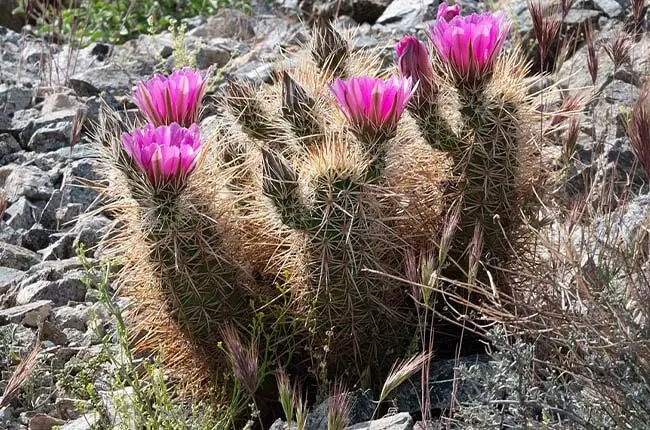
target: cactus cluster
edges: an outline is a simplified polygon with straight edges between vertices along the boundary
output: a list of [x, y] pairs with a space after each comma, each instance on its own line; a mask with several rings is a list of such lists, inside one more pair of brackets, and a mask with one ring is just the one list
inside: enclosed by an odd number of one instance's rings
[[[170, 371], [189, 387], [223, 389], [229, 356], [221, 346], [224, 328], [252, 341], [254, 321], [291, 326], [290, 335], [263, 343], [261, 354], [289, 372], [375, 383], [411, 343], [416, 315], [407, 283], [407, 256], [439, 246], [443, 230], [454, 238], [438, 273], [463, 285], [473, 280], [471, 255], [491, 270], [507, 266], [518, 244], [521, 212], [534, 203], [530, 162], [537, 156], [531, 126], [537, 119], [528, 92], [527, 68], [516, 57], [499, 54], [509, 26], [504, 19], [490, 14], [461, 16], [458, 8], [442, 4], [431, 34], [432, 47], [409, 35], [396, 46], [400, 64], [394, 77], [381, 72], [380, 61], [371, 53], [351, 51], [349, 40], [328, 23], [320, 23], [298, 61], [290, 66], [279, 65], [273, 84], [260, 87], [250, 82], [232, 81], [227, 84], [224, 116], [213, 134], [201, 137], [197, 126], [206, 78], [188, 69], [139, 85], [134, 99], [149, 124], [113, 139], [121, 125], [105, 117], [100, 136], [107, 144], [107, 174], [111, 180], [112, 208], [123, 222], [123, 234], [115, 237], [113, 251], [123, 259], [119, 285], [134, 299], [135, 344], [146, 350], [159, 350]], [[507, 276], [497, 277], [497, 288], [507, 290]]]

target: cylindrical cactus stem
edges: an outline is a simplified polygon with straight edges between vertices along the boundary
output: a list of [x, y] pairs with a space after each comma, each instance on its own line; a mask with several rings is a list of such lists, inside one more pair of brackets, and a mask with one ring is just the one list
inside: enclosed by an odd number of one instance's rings
[[440, 100], [435, 96], [425, 100], [418, 100], [414, 97], [408, 108], [409, 112], [414, 118], [422, 136], [429, 145], [434, 149], [449, 152], [454, 151], [458, 145], [458, 138], [455, 132], [451, 126], [447, 117], [441, 108]]
[[309, 217], [300, 192], [297, 174], [282, 155], [276, 153], [262, 148], [263, 162], [263, 192], [274, 204], [281, 218], [282, 222], [291, 227], [299, 230], [307, 228], [310, 224], [311, 218]]
[[332, 74], [335, 77], [343, 77], [345, 74], [348, 60], [350, 55], [350, 50], [347, 41], [337, 32], [332, 23], [325, 19], [321, 19], [314, 25], [313, 36], [313, 44], [311, 52], [313, 59], [320, 71]]
[[507, 237], [511, 227], [519, 216], [517, 185], [517, 176], [519, 165], [520, 121], [518, 117], [518, 104], [510, 102], [504, 92], [465, 91], [461, 89], [459, 96], [461, 113], [466, 127], [470, 127], [473, 138], [458, 148], [454, 156], [457, 173], [461, 178], [459, 190], [463, 197], [463, 210], [462, 223], [470, 241], [473, 225], [477, 222], [482, 225], [484, 246], [494, 257], [504, 257], [510, 254], [510, 248]]
[[272, 141], [276, 136], [276, 131], [273, 124], [264, 110], [260, 101], [257, 97], [257, 92], [253, 85], [246, 82], [233, 80], [228, 82], [227, 87], [227, 105], [231, 113], [240, 125], [242, 129], [249, 137], [266, 141]]
[[[362, 159], [354, 157], [343, 148], [331, 148], [309, 182], [309, 187], [313, 189], [310, 214], [313, 226], [307, 230], [306, 262], [310, 268], [309, 279], [318, 342], [327, 342], [329, 333], [330, 346], [329, 361], [341, 372], [340, 364], [347, 362], [356, 363], [358, 369], [348, 369], [349, 374], [360, 375], [368, 365], [371, 369], [379, 369], [390, 349], [401, 343], [394, 337], [400, 300], [405, 298], [400, 286], [374, 273], [390, 273], [398, 263], [389, 256], [399, 254], [399, 241], [386, 226], [380, 195], [376, 185], [369, 186], [365, 176]], [[364, 337], [385, 335], [386, 351], [370, 350]], [[389, 303], [395, 314], [379, 316], [377, 312]]]
[[282, 76], [282, 112], [283, 116], [291, 125], [293, 133], [299, 138], [308, 139], [322, 134], [321, 126], [317, 121], [315, 113], [316, 105], [316, 101], [311, 97], [307, 93], [300, 85], [293, 80], [289, 73], [285, 71]]
[[442, 89], [438, 82], [439, 78], [435, 75], [428, 49], [425, 44], [412, 35], [404, 37], [396, 46], [396, 50], [398, 57], [398, 67], [401, 75], [412, 79], [416, 87], [413, 95], [410, 99], [407, 108], [410, 113], [414, 117], [424, 139], [435, 149], [446, 151], [452, 150], [455, 145], [454, 141], [456, 137], [449, 123], [448, 119], [441, 109], [442, 102], [440, 96], [445, 94], [440, 94]]
[[218, 327], [227, 322], [234, 323], [249, 320], [247, 301], [238, 286], [238, 269], [221, 250], [225, 244], [219, 226], [215, 224], [214, 209], [200, 197], [188, 192], [177, 196], [159, 194], [150, 199], [139, 201], [141, 222], [150, 253], [149, 257], [164, 288], [163, 294], [166, 298], [170, 313], [186, 333], [212, 350], [217, 346], [214, 337]]

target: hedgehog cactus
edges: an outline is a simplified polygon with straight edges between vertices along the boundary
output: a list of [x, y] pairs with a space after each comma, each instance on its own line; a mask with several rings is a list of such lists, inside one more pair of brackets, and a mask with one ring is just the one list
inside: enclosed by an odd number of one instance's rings
[[[121, 272], [126, 294], [135, 297], [134, 318], [138, 325], [136, 346], [146, 350], [160, 351], [164, 360], [174, 373], [185, 376], [184, 381], [190, 389], [197, 389], [207, 381], [215, 382], [221, 379], [227, 359], [218, 348], [218, 330], [225, 324], [243, 328], [248, 326], [252, 318], [246, 288], [248, 284], [247, 275], [232, 252], [224, 253], [223, 249], [237, 245], [227, 222], [227, 204], [220, 202], [217, 195], [220, 185], [207, 177], [203, 160], [210, 155], [202, 140], [198, 124], [188, 122], [197, 118], [205, 83], [198, 73], [185, 70], [167, 77], [159, 76], [137, 87], [135, 97], [150, 123], [109, 142], [108, 149], [111, 163], [116, 169], [109, 174], [120, 197], [118, 213], [125, 225], [124, 242], [117, 250], [124, 259], [124, 266]], [[104, 131], [115, 128], [105, 124]], [[176, 121], [183, 122], [187, 127], [180, 126]]]
[[[513, 251], [520, 224], [521, 210], [533, 201], [529, 194], [534, 174], [529, 168], [536, 155], [531, 143], [531, 127], [535, 120], [533, 106], [527, 95], [529, 81], [525, 78], [526, 68], [516, 61], [516, 56], [506, 58], [498, 57], [510, 25], [503, 16], [488, 13], [463, 16], [443, 3], [439, 8], [437, 21], [430, 29], [434, 50], [434, 61], [441, 77], [438, 94], [435, 90], [418, 98], [425, 101], [410, 108], [423, 135], [432, 147], [448, 153], [453, 161], [453, 185], [446, 190], [448, 206], [460, 205], [461, 211], [459, 224], [450, 256], [467, 269], [470, 247], [480, 242], [482, 249], [477, 252], [492, 258], [490, 271], [507, 263]], [[422, 53], [415, 55], [414, 51], [422, 52], [425, 48], [421, 46], [402, 50], [399, 63], [402, 74], [429, 74], [421, 59]], [[450, 105], [457, 105], [457, 115], [443, 115], [440, 107]], [[498, 287], [507, 290], [504, 279], [499, 279]], [[417, 41], [404, 41], [403, 44], [416, 45]], [[482, 237], [476, 241], [477, 231]]]
[[[328, 25], [327, 30], [317, 29], [310, 57], [302, 58], [297, 68], [279, 73], [277, 84], [258, 94], [249, 94], [248, 105], [265, 108], [264, 122], [276, 132], [274, 138], [262, 138], [247, 132], [257, 121], [240, 114], [239, 101], [226, 100], [233, 129], [239, 128], [242, 133], [232, 132], [232, 140], [218, 144], [253, 147], [247, 158], [259, 161], [258, 170], [236, 199], [250, 219], [242, 221], [242, 235], [248, 235], [249, 260], [262, 259], [253, 265], [276, 277], [288, 271], [287, 285], [294, 293], [293, 309], [300, 315], [307, 315], [312, 356], [321, 355], [316, 364], [326, 364], [330, 371], [339, 374], [344, 370], [352, 377], [390, 365], [389, 350], [396, 357], [409, 340], [402, 335], [404, 325], [414, 321], [403, 286], [385, 275], [400, 276], [403, 254], [411, 245], [406, 239], [414, 236], [423, 241], [424, 229], [429, 234], [440, 214], [440, 206], [428, 207], [417, 224], [404, 209], [404, 202], [410, 200], [400, 188], [409, 174], [417, 181], [418, 174], [405, 170], [416, 154], [425, 154], [426, 145], [408, 124], [400, 124], [400, 118], [413, 92], [410, 78], [378, 78], [378, 62], [366, 54], [345, 55], [345, 65], [337, 56], [344, 39]], [[437, 189], [446, 165], [435, 153], [422, 157], [431, 163], [423, 169], [430, 179], [422, 182], [436, 189], [421, 201], [441, 196]], [[260, 252], [260, 242], [278, 243], [262, 258]], [[333, 72], [330, 61], [322, 58], [336, 58], [340, 67]], [[371, 338], [380, 336], [385, 339], [382, 350]], [[337, 74], [353, 75], [348, 78], [333, 78]], [[412, 224], [427, 227], [415, 232]]]
[[[140, 86], [135, 98], [152, 124], [124, 135], [124, 146], [113, 143], [110, 152], [117, 197], [137, 203], [134, 209], [122, 210], [129, 242], [117, 251], [127, 256], [122, 278], [139, 301], [144, 329], [152, 331], [143, 344], [168, 344], [170, 369], [193, 368], [190, 372], [177, 372], [186, 382], [206, 381], [196, 375], [199, 370], [214, 382], [227, 360], [217, 346], [222, 327], [250, 330], [253, 313], [249, 303], [263, 305], [267, 316], [279, 314], [294, 321], [293, 344], [307, 347], [283, 365], [303, 373], [327, 370], [330, 376], [357, 378], [387, 369], [411, 342], [411, 325], [416, 315], [405, 284], [407, 256], [440, 243], [441, 234], [455, 237], [448, 255], [459, 263], [460, 270], [444, 273], [463, 283], [476, 277], [477, 260], [507, 264], [519, 236], [519, 213], [532, 203], [530, 170], [525, 166], [537, 156], [530, 143], [533, 106], [527, 95], [526, 68], [512, 58], [499, 55], [509, 24], [489, 14], [460, 17], [459, 8], [441, 4], [436, 25], [431, 31], [432, 49], [411, 35], [398, 43], [399, 76], [380, 73], [380, 61], [371, 54], [351, 51], [349, 41], [328, 23], [316, 26], [311, 43], [293, 67], [279, 70], [273, 84], [260, 87], [237, 81], [228, 82], [220, 132], [201, 139], [193, 122], [204, 90], [202, 80], [186, 72]], [[281, 361], [284, 339], [275, 339], [272, 353]], [[458, 225], [443, 225], [451, 213]]]

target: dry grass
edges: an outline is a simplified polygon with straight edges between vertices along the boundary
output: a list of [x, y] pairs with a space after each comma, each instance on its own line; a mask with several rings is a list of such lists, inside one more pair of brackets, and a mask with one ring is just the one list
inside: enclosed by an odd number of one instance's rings
[[37, 341], [29, 355], [24, 358], [15, 369], [14, 372], [7, 382], [7, 384], [3, 393], [0, 397], [0, 408], [8, 404], [19, 392], [21, 388], [26, 382], [38, 364], [40, 357], [40, 340]]

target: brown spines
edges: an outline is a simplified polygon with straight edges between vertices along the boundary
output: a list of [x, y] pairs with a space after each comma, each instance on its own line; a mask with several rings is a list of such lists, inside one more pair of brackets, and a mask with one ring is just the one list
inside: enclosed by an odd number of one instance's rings
[[526, 94], [531, 81], [525, 75], [526, 69], [517, 56], [512, 56], [498, 60], [491, 80], [474, 89], [465, 88], [459, 90], [459, 101], [463, 127], [460, 138], [456, 140], [456, 147], [450, 151], [454, 161], [454, 176], [458, 180], [448, 191], [448, 197], [461, 207], [460, 220], [450, 257], [463, 267], [469, 267], [472, 244], [477, 242], [475, 232], [480, 231], [483, 254], [490, 269], [495, 274], [497, 287], [507, 290], [507, 280], [501, 277], [503, 270], [516, 254], [519, 240], [522, 236], [522, 215], [538, 202], [533, 188], [538, 185], [542, 175], [539, 162], [539, 149], [536, 145], [543, 136], [535, 135], [534, 124], [539, 124], [539, 113], [535, 112], [533, 100]]
[[345, 74], [350, 54], [350, 50], [348, 42], [334, 28], [332, 23], [327, 20], [319, 20], [314, 27], [312, 39], [313, 43], [311, 51], [313, 59], [320, 70], [329, 72], [335, 77], [341, 77]]

